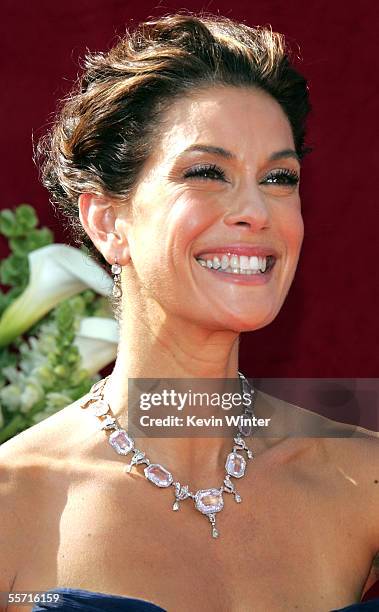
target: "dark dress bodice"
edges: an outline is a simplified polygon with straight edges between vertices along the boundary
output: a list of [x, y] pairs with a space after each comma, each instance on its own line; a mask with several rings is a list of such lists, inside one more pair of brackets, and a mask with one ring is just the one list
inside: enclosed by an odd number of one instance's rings
[[[101, 611], [112, 612], [167, 612], [166, 610], [155, 604], [142, 599], [128, 597], [95, 592], [80, 589], [58, 588], [46, 592], [60, 594], [60, 599], [58, 603], [50, 602], [36, 604], [33, 608], [31, 612], [42, 612], [48, 610], [56, 610], [66, 612], [74, 611], [87, 612], [97, 612]], [[329, 612], [379, 612], [379, 598], [355, 604], [339, 609], [333, 610]], [[245, 612], [253, 612], [255, 606], [252, 604], [251, 610]]]

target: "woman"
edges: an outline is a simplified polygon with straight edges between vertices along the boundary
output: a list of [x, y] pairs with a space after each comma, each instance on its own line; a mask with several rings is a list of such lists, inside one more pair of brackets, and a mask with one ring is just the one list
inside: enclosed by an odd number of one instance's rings
[[[238, 334], [268, 325], [277, 316], [293, 280], [303, 239], [299, 189], [300, 164], [304, 153], [304, 124], [309, 108], [306, 80], [290, 65], [281, 36], [266, 28], [253, 29], [220, 17], [176, 15], [143, 24], [108, 53], [90, 56], [77, 90], [65, 104], [52, 132], [39, 149], [44, 156], [43, 179], [55, 201], [67, 213], [76, 232], [81, 228], [94, 256], [115, 266], [115, 313], [120, 322], [120, 342], [113, 374], [89, 395], [8, 442], [1, 449], [1, 514], [0, 591], [50, 591], [60, 593], [64, 609], [206, 611], [330, 611], [358, 602], [379, 545], [378, 501], [379, 443], [374, 433], [356, 437], [348, 426], [345, 438], [293, 436], [317, 423], [329, 429], [336, 424], [261, 392], [255, 394], [255, 416], [274, 415], [272, 436], [238, 439], [237, 448], [249, 464], [244, 477], [236, 481], [226, 476], [225, 507], [207, 515], [215, 536], [182, 488], [176, 490], [180, 511], [172, 512], [172, 488], [146, 483], [146, 460], [125, 475], [125, 467], [138, 446], [152, 462], [162, 465], [191, 491], [214, 491], [224, 477], [225, 460], [233, 445], [232, 437], [144, 438], [131, 450], [126, 433], [128, 408], [128, 379], [216, 379], [238, 379]], [[91, 419], [91, 404], [96, 405], [103, 430]], [[52, 609], [53, 603], [35, 605], [35, 610]], [[234, 504], [236, 497], [235, 482], [243, 503]], [[253, 449], [254, 459], [249, 461], [247, 449]]]

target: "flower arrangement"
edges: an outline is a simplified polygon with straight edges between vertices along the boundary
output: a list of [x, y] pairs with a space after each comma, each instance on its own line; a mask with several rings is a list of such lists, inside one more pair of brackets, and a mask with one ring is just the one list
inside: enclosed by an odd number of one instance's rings
[[118, 327], [107, 298], [111, 291], [112, 279], [86, 252], [85, 246], [80, 249], [63, 244], [54, 244], [52, 231], [46, 227], [37, 228], [39, 222], [34, 207], [23, 203], [14, 210], [6, 209], [0, 212], [0, 233], [8, 242], [10, 254], [0, 262], [0, 282], [7, 290], [0, 290], [0, 443], [56, 412], [88, 392], [92, 384], [101, 378], [99, 371], [116, 358], [118, 338]]

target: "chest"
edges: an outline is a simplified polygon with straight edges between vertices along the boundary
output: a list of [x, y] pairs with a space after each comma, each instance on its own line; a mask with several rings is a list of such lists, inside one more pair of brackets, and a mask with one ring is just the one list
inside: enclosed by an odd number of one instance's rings
[[147, 599], [169, 610], [189, 611], [195, 609], [242, 611], [291, 610], [297, 607], [305, 612], [347, 605], [357, 598], [365, 578], [364, 569], [369, 562], [368, 552], [363, 545], [358, 521], [354, 520], [354, 504], [342, 485], [332, 478], [312, 477], [310, 472], [276, 465], [254, 470], [237, 485], [243, 501], [237, 505], [232, 495], [224, 494], [225, 507], [216, 517], [220, 538], [212, 539], [209, 520], [195, 509], [192, 500], [185, 500], [177, 512], [172, 511], [173, 495], [171, 489], [160, 489], [138, 476], [126, 480], [124, 474], [101, 475], [79, 483], [69, 491], [60, 491], [47, 520], [39, 516], [41, 536], [29, 552], [23, 575], [25, 582], [42, 589], [58, 586], [69, 586]]

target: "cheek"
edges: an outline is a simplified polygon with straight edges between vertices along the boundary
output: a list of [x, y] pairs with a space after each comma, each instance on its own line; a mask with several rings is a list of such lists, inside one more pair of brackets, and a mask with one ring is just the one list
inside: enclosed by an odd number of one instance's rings
[[186, 259], [186, 253], [189, 253], [196, 238], [210, 227], [215, 221], [219, 207], [208, 198], [194, 198], [193, 194], [183, 193], [179, 195], [166, 193], [164, 199], [155, 198], [152, 202], [150, 208], [145, 206], [138, 217], [138, 222], [134, 226], [129, 242], [134, 266], [138, 277], [143, 278], [143, 284], [152, 288], [162, 287], [167, 291], [172, 284], [172, 279], [177, 273], [182, 274]]
[[[190, 196], [182, 196], [171, 208], [167, 220], [169, 229], [171, 229], [173, 234], [180, 235], [184, 238], [194, 238], [211, 224], [213, 223], [217, 216], [217, 207], [211, 198], [197, 199]], [[218, 202], [218, 213], [220, 205]]]
[[286, 208], [278, 221], [278, 227], [281, 235], [287, 246], [288, 253], [294, 257], [298, 257], [300, 252], [304, 234], [304, 227], [303, 218], [301, 212], [300, 201], [299, 204]]

